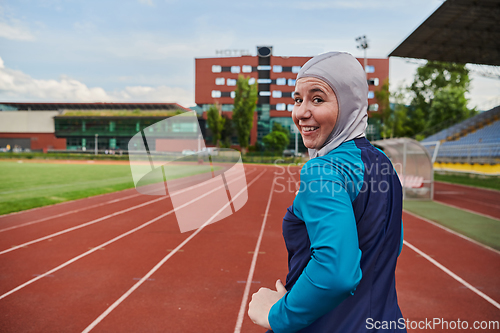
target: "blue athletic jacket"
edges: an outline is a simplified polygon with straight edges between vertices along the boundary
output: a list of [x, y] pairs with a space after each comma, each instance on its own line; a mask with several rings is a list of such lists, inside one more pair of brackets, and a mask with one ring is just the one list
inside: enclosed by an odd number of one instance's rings
[[288, 252], [289, 270], [286, 282], [287, 294], [271, 308], [268, 318], [274, 333], [309, 332], [319, 333], [328, 332], [374, 332], [384, 324], [393, 329], [379, 330], [385, 332], [405, 332], [402, 315], [398, 305], [395, 284], [395, 271], [397, 259], [402, 247], [402, 191], [400, 182], [391, 163], [384, 153], [374, 147], [364, 137], [345, 142], [326, 155], [312, 159], [303, 166], [300, 175], [301, 186], [292, 206], [289, 207], [283, 220], [283, 234]]

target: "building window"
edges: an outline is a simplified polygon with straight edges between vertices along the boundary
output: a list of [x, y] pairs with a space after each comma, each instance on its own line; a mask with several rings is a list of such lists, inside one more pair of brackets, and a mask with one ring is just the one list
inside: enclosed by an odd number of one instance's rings
[[374, 97], [374, 92], [373, 91], [369, 91], [368, 94], [368, 99], [373, 99]]
[[375, 71], [375, 67], [370, 65], [367, 65], [365, 71], [366, 69], [366, 73], [374, 73]]
[[242, 68], [242, 72], [244, 73], [248, 73], [252, 72], [252, 66], [248, 65], [243, 65]]
[[271, 84], [271, 79], [259, 79], [256, 81], [260, 84]]
[[224, 85], [225, 83], [225, 78], [216, 78], [215, 80], [215, 84], [218, 85]]
[[372, 79], [368, 79], [368, 85], [372, 85], [377, 86], [379, 85], [379, 79], [377, 78], [370, 78]]
[[231, 73], [240, 73], [240, 66], [231, 66]]
[[294, 104], [288, 104], [287, 106], [287, 110], [288, 112], [292, 112], [294, 107]]
[[236, 86], [236, 84], [237, 80], [235, 79], [227, 79], [227, 85], [230, 86]]
[[301, 66], [293, 66], [292, 69], [292, 73], [299, 73], [299, 72], [301, 68]]
[[212, 68], [212, 72], [215, 73], [220, 73], [222, 71], [222, 67], [219, 65], [213, 65]]
[[260, 91], [259, 94], [259, 96], [271, 96], [271, 92], [269, 91]]
[[275, 98], [281, 98], [282, 96], [282, 92], [280, 91], [272, 91], [272, 97]]
[[370, 104], [368, 107], [368, 111], [374, 111], [374, 112], [378, 111], [379, 105], [377, 104]]
[[213, 90], [212, 90], [211, 94], [212, 98], [220, 98], [221, 96], [221, 91]]
[[269, 71], [271, 70], [271, 66], [269, 65], [260, 65], [256, 68], [259, 70], [265, 71], [263, 70]]
[[233, 111], [234, 106], [232, 105], [234, 104], [222, 104], [221, 107], [221, 111]]
[[255, 84], [255, 80], [256, 82], [255, 78], [250, 78], [248, 82], [249, 82], [250, 86], [251, 85]]
[[296, 80], [294, 79], [288, 79], [288, 86], [295, 86]]
[[286, 104], [284, 103], [280, 103], [276, 104], [276, 110], [281, 111], [285, 111], [286, 109]]
[[376, 134], [377, 130], [374, 124], [368, 124], [366, 130], [366, 134]]
[[274, 65], [273, 68], [273, 72], [277, 73], [281, 73], [283, 71], [282, 66], [278, 65]]
[[277, 79], [276, 80], [276, 84], [279, 85], [286, 85], [287, 79], [285, 78], [279, 78]]
[[235, 97], [235, 91], [231, 91], [230, 93], [230, 97], [234, 99]]

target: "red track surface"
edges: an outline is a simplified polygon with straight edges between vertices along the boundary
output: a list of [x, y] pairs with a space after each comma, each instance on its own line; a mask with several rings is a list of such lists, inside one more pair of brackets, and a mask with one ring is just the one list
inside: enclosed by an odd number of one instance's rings
[[434, 182], [434, 200], [440, 202], [460, 208], [469, 210], [494, 217], [500, 220], [500, 191], [481, 189], [473, 187], [439, 182]]
[[[173, 213], [109, 244], [2, 298], [8, 292], [28, 281], [82, 254], [171, 210], [170, 198], [165, 199], [116, 215], [95, 223], [0, 255], [0, 332], [82, 332], [174, 249], [194, 232], [180, 233]], [[247, 182], [257, 179], [248, 189], [249, 197], [247, 204], [232, 216], [206, 227], [161, 266], [157, 271], [96, 324], [91, 332], [234, 332], [254, 252], [270, 197], [275, 167], [247, 166]], [[500, 310], [455, 280], [405, 245], [398, 264], [397, 283], [400, 304], [405, 318], [412, 320], [443, 318], [447, 320], [486, 320], [500, 320]], [[405, 215], [405, 239], [494, 300], [500, 303], [500, 254], [484, 248], [412, 216]], [[134, 189], [0, 217], [0, 230], [47, 218], [39, 222], [0, 232], [0, 251], [79, 225], [158, 198], [134, 194]], [[294, 190], [281, 192], [283, 186], [276, 185], [271, 200], [249, 296], [262, 286], [273, 287], [276, 279], [285, 279], [287, 271], [287, 256], [281, 233], [281, 219], [294, 197]], [[247, 318], [245, 309], [241, 332], [264, 332]], [[279, 175], [278, 183], [287, 186], [288, 175]], [[115, 202], [105, 202], [125, 198]]]

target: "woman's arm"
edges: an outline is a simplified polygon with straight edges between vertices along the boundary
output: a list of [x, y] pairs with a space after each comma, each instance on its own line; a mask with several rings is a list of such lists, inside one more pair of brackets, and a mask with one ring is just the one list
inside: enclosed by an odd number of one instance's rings
[[301, 178], [301, 189], [294, 202], [294, 214], [305, 222], [311, 243], [311, 259], [298, 279], [294, 287], [271, 308], [268, 317], [269, 322], [274, 332], [294, 332], [308, 326], [320, 317], [334, 308], [354, 292], [361, 279], [360, 259], [362, 254], [359, 249], [356, 225], [351, 199], [342, 181], [331, 177], [325, 178], [306, 176]]

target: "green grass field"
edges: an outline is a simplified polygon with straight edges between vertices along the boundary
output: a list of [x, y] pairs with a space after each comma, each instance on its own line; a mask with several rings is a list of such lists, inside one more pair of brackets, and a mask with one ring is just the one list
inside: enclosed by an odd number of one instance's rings
[[492, 219], [465, 211], [444, 205], [434, 201], [407, 201], [404, 202], [404, 209], [419, 216], [429, 219], [457, 232], [500, 251], [500, 221]]
[[[0, 161], [0, 215], [58, 203], [126, 189], [134, 187], [129, 165], [77, 164], [29, 163], [22, 163], [7, 161]], [[208, 171], [210, 166], [203, 168], [192, 166], [171, 166], [168, 173], [175, 175], [169, 179], [182, 177]]]
[[472, 177], [468, 175], [444, 175], [435, 173], [433, 178], [437, 181], [466, 185], [491, 189], [500, 190], [500, 177], [496, 176], [486, 176], [482, 178], [478, 176]]

